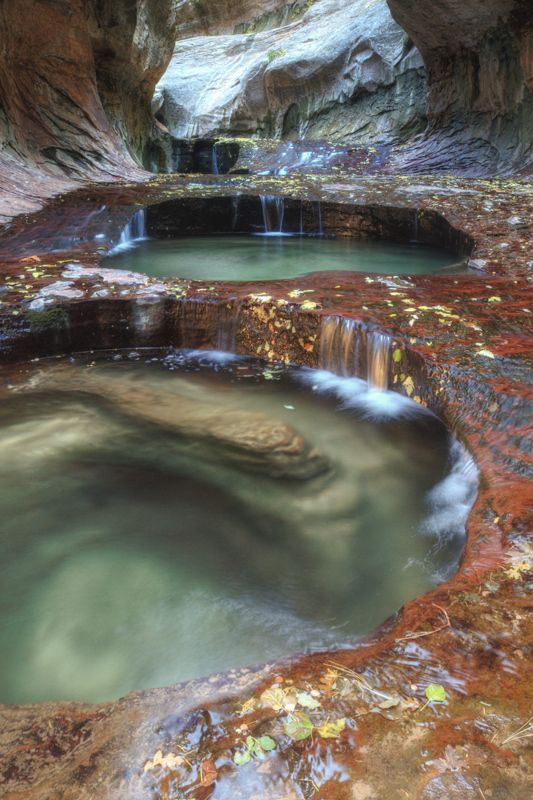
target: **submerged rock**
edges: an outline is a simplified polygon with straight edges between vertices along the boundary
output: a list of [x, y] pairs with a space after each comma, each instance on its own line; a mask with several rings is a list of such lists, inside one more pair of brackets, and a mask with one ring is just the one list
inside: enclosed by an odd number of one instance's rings
[[75, 377], [69, 370], [61, 368], [48, 370], [32, 382], [32, 389], [60, 392], [80, 392], [93, 394], [114, 404], [122, 412], [169, 429], [175, 434], [212, 445], [208, 457], [217, 458], [217, 449], [222, 449], [221, 457], [236, 461], [242, 466], [252, 467], [271, 476], [305, 480], [312, 478], [328, 470], [328, 460], [305, 441], [301, 435], [284, 421], [244, 409], [232, 409], [192, 392], [189, 397], [182, 392], [176, 393], [162, 387], [140, 385], [127, 379], [111, 377], [104, 371], [76, 371]]

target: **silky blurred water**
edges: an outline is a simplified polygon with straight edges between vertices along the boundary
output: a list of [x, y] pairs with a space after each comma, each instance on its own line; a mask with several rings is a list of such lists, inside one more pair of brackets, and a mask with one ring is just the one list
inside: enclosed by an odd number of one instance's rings
[[[343, 646], [376, 627], [403, 604], [454, 571], [462, 548], [465, 520], [475, 493], [475, 481], [464, 467], [464, 454], [436, 419], [413, 404], [396, 406], [382, 422], [366, 419], [371, 393], [361, 414], [345, 380], [322, 373], [268, 369], [248, 361], [203, 354], [139, 353], [105, 355], [96, 361], [87, 356], [20, 366], [0, 375], [0, 702], [29, 702], [56, 699], [99, 701], [118, 697], [131, 690], [161, 685], [317, 648]], [[235, 419], [253, 436], [255, 416], [267, 424], [286, 424], [300, 436], [303, 468], [272, 466], [268, 453], [254, 459], [242, 446], [242, 430], [233, 444]]]
[[131, 249], [117, 248], [118, 252], [106, 258], [106, 267], [138, 271], [153, 276], [174, 276], [193, 279], [236, 281], [293, 278], [312, 272], [338, 270], [387, 274], [392, 275], [433, 273], [449, 266], [458, 259], [440, 249], [419, 244], [406, 245], [357, 240], [346, 238], [332, 239], [274, 234], [269, 235], [211, 236], [171, 239], [153, 239], [133, 241]]

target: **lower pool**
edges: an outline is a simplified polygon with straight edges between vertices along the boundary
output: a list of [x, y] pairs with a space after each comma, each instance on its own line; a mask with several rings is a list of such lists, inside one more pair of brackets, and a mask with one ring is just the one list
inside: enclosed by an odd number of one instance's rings
[[22, 703], [55, 699], [97, 701], [116, 698], [132, 690], [162, 685], [310, 650], [343, 647], [372, 630], [407, 601], [454, 573], [463, 547], [466, 518], [476, 492], [475, 468], [438, 419], [404, 398], [379, 403], [373, 415], [372, 391], [358, 385], [351, 402], [350, 380], [311, 370], [278, 369], [219, 353], [132, 351], [42, 361], [2, 370], [0, 384], [0, 703]]

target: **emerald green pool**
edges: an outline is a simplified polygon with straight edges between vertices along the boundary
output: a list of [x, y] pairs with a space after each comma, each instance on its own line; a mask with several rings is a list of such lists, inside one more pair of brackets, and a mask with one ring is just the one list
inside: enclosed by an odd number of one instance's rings
[[334, 239], [270, 233], [269, 234], [209, 236], [169, 239], [140, 239], [127, 241], [106, 259], [106, 267], [131, 270], [158, 277], [179, 277], [200, 280], [247, 281], [287, 279], [318, 271], [344, 271], [396, 275], [428, 274], [450, 269], [461, 270], [457, 258], [446, 251], [420, 244], [394, 244], [345, 238]]

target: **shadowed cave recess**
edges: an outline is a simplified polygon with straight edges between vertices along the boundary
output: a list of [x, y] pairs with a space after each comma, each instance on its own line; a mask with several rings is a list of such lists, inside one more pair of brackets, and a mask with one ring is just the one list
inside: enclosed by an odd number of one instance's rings
[[353, 0], [13, 0], [0, 8], [0, 796], [13, 800], [520, 800], [529, 795], [531, 716], [531, 466], [530, 461], [532, 41], [533, 15], [526, 0]]

